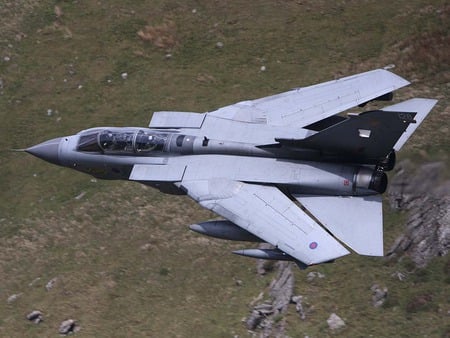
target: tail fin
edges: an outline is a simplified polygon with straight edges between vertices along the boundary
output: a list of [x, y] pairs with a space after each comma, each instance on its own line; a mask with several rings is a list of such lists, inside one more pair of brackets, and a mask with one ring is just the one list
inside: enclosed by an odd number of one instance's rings
[[398, 104], [387, 107], [382, 110], [370, 111], [362, 113], [358, 115], [353, 115], [348, 118], [304, 139], [298, 140], [280, 139], [276, 139], [279, 143], [292, 147], [306, 148], [319, 150], [324, 153], [328, 153], [353, 158], [358, 161], [362, 161], [366, 160], [371, 161], [384, 159], [393, 149], [398, 150], [406, 141], [415, 130], [436, 103], [436, 100], [420, 99], [413, 99]]

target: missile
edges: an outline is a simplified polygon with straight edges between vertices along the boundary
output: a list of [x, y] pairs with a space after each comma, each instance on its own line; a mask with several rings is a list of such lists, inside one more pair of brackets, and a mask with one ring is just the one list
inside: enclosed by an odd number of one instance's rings
[[302, 270], [304, 270], [309, 266], [304, 263], [298, 260], [297, 260], [278, 249], [242, 249], [240, 250], [233, 251], [233, 253], [239, 255], [259, 259], [271, 260], [288, 261], [292, 261]]
[[196, 224], [189, 225], [190, 230], [194, 231], [201, 234], [217, 238], [238, 241], [259, 242], [263, 242], [263, 240], [231, 222], [226, 220], [218, 220], [214, 221], [208, 221]]
[[293, 261], [294, 259], [290, 256], [283, 252], [277, 249], [243, 249], [239, 250], [233, 251], [233, 253], [239, 255], [253, 258], [269, 260], [274, 260]]

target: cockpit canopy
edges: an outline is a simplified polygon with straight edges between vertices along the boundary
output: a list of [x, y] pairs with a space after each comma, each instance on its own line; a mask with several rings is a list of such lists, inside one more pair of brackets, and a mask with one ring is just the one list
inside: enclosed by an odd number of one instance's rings
[[81, 133], [79, 140], [77, 150], [81, 151], [90, 152], [116, 153], [131, 154], [144, 154], [153, 151], [163, 151], [168, 139], [168, 134], [153, 132], [155, 131], [133, 130], [106, 130], [96, 130], [91, 132]]

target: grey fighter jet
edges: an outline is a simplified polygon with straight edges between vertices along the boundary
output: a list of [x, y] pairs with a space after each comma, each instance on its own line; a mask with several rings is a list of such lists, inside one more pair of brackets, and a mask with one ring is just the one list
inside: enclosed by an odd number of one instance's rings
[[414, 98], [376, 110], [369, 110], [359, 113], [339, 114], [351, 108], [362, 107], [373, 100], [390, 101], [393, 96], [392, 92], [409, 84], [406, 80], [384, 69], [379, 69], [254, 100], [244, 101], [205, 113], [167, 111], [155, 112], [148, 128], [134, 127], [102, 127], [84, 130], [74, 135], [53, 139], [26, 149], [27, 152], [52, 163], [74, 169], [102, 179], [123, 179], [136, 181], [156, 188], [165, 193], [174, 194], [186, 194], [201, 205], [224, 218], [191, 225], [190, 229], [205, 235], [231, 240], [271, 243], [275, 249], [243, 249], [234, 252], [240, 255], [263, 259], [295, 261], [300, 268], [331, 261], [348, 254], [350, 249], [361, 255], [383, 256], [382, 202], [381, 195], [386, 189], [387, 179], [385, 172], [394, 168], [395, 152], [399, 151], [437, 102], [433, 99]]

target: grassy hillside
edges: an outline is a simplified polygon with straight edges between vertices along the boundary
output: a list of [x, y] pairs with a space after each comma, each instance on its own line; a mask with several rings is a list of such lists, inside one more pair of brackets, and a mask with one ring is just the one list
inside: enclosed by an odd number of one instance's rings
[[[247, 314], [251, 300], [267, 287], [274, 276], [257, 277], [254, 261], [233, 256], [229, 252], [247, 245], [213, 240], [190, 233], [186, 225], [214, 216], [185, 197], [166, 196], [148, 188], [128, 182], [105, 182], [42, 162], [26, 154], [8, 152], [12, 148], [21, 148], [97, 125], [147, 125], [154, 110], [206, 111], [246, 99], [255, 98], [395, 63], [395, 72], [414, 82], [411, 87], [401, 90], [396, 98], [423, 97], [440, 98], [439, 104], [399, 157], [411, 157], [418, 162], [437, 159], [449, 162], [448, 130], [450, 79], [449, 51], [450, 9], [446, 1], [312, 1], [69, 1], [8, 1], [0, 6], [0, 186], [0, 337], [55, 336], [60, 322], [70, 316], [79, 322], [82, 336], [130, 336], [211, 337], [250, 336], [241, 320]], [[354, 336], [449, 336], [449, 257], [438, 258], [425, 270], [415, 271], [407, 261], [399, 263], [353, 255], [330, 265], [313, 268], [327, 277], [308, 284], [304, 272], [296, 271], [296, 293], [306, 296], [307, 319], [301, 322], [293, 308], [288, 315], [288, 334], [293, 337]], [[405, 215], [385, 209], [386, 249], [401, 231]], [[382, 309], [372, 308], [370, 286], [376, 282], [389, 288], [389, 300]], [[334, 311], [348, 323], [343, 332], [330, 333], [325, 320]], [[44, 312], [44, 322], [38, 326], [27, 321], [24, 316], [34, 308]], [[399, 270], [408, 276], [403, 282], [391, 275]], [[49, 292], [44, 286], [54, 277], [57, 282]], [[6, 302], [13, 293], [19, 295], [16, 301]]]

